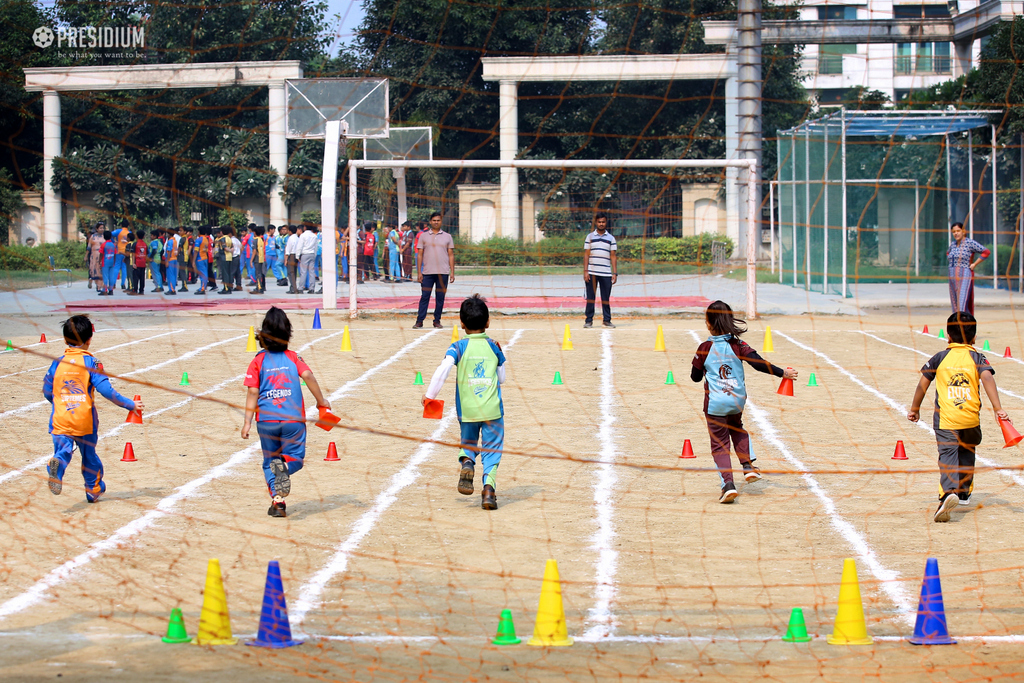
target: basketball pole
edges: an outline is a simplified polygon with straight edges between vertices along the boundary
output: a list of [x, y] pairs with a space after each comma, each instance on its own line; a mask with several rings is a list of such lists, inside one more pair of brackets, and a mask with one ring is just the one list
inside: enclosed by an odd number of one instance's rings
[[[337, 306], [337, 260], [335, 256], [337, 219], [336, 214], [337, 172], [341, 142], [347, 130], [347, 122], [336, 120], [327, 120], [325, 124], [324, 155], [322, 174], [321, 205], [322, 255], [322, 289], [323, 293], [322, 308], [326, 310], [335, 310]], [[350, 292], [350, 297], [354, 297], [354, 288]], [[355, 203], [350, 201], [350, 212]]]

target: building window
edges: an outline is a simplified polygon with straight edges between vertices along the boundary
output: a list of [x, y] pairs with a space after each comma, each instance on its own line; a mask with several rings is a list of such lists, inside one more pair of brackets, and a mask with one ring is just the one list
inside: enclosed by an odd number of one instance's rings
[[[950, 44], [946, 42], [934, 43], [901, 43], [897, 45], [895, 65], [895, 73], [899, 75], [922, 74], [947, 74], [951, 72]], [[893, 10], [894, 18], [920, 19], [929, 18], [949, 18], [949, 8], [945, 5], [894, 5]]]
[[857, 12], [856, 7], [837, 5], [828, 5], [817, 7], [819, 21], [852, 20], [857, 20]]
[[819, 106], [823, 107], [840, 106], [844, 104], [843, 97], [850, 91], [841, 88], [839, 89], [823, 89], [818, 91], [817, 98]]
[[857, 53], [857, 46], [853, 44], [829, 44], [819, 46], [818, 69], [818, 73], [822, 75], [839, 74], [843, 74], [843, 55]]

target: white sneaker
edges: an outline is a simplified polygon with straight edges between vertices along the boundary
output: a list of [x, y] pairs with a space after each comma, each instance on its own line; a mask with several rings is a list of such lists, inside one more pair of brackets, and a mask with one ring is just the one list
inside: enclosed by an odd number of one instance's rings
[[745, 481], [749, 483], [755, 481], [762, 479], [762, 476], [758, 468], [751, 466], [743, 468], [743, 473]]
[[959, 505], [962, 506], [966, 506], [971, 505], [972, 501], [969, 493], [966, 498], [959, 498]]
[[950, 520], [952, 510], [959, 505], [959, 497], [954, 493], [948, 493], [941, 501], [933, 517], [933, 521], [944, 523]]

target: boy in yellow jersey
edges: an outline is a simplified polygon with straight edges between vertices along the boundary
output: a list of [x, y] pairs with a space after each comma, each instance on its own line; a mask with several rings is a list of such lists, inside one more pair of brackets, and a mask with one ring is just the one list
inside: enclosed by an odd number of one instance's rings
[[50, 427], [55, 453], [47, 465], [50, 491], [55, 495], [61, 494], [63, 475], [71, 460], [76, 444], [82, 456], [82, 472], [85, 482], [86, 498], [89, 503], [95, 503], [106, 488], [103, 479], [103, 466], [95, 450], [98, 431], [98, 417], [94, 402], [94, 393], [97, 388], [106, 399], [128, 410], [145, 408], [142, 401], [134, 401], [118, 394], [102, 371], [102, 365], [88, 351], [93, 333], [93, 326], [87, 315], [76, 315], [63, 323], [63, 335], [68, 347], [62, 356], [53, 362], [44, 378], [43, 395], [52, 405]]
[[998, 419], [1009, 420], [1006, 412], [1002, 409], [994, 377], [994, 370], [984, 356], [973, 348], [977, 325], [976, 319], [969, 313], [954, 313], [947, 320], [948, 347], [933, 357], [921, 368], [922, 376], [917, 387], [908, 416], [910, 422], [918, 422], [921, 404], [932, 381], [936, 381], [936, 395], [933, 425], [938, 447], [941, 492], [939, 505], [933, 516], [935, 522], [948, 522], [952, 511], [959, 505], [969, 505], [973, 486], [976, 448], [982, 441], [980, 422], [981, 398], [979, 388], [984, 388]]

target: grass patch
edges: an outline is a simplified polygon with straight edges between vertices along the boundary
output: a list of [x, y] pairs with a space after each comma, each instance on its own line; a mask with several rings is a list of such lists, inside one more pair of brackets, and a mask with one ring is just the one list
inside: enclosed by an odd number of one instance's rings
[[[495, 266], [491, 267], [481, 266], [457, 266], [456, 276], [485, 275], [495, 276], [502, 275], [582, 275], [582, 261], [579, 265], [571, 266]], [[620, 261], [618, 267], [618, 275], [637, 274], [707, 274], [711, 272], [711, 267], [666, 263], [645, 263]]]
[[[67, 278], [66, 273], [56, 273], [21, 270], [0, 271], [0, 291], [17, 291], [51, 286], [55, 283], [62, 287], [66, 284]], [[88, 271], [84, 269], [72, 269], [72, 281], [82, 281], [88, 279]]]

